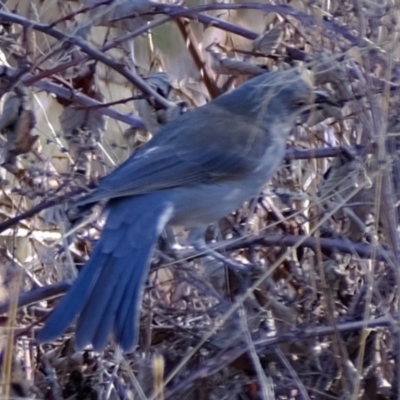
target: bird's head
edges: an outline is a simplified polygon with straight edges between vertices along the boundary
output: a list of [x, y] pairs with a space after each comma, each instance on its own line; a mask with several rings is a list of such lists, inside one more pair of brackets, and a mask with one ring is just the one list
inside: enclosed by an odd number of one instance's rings
[[241, 116], [258, 125], [262, 125], [268, 127], [272, 123], [286, 124], [289, 126], [293, 126], [295, 119], [301, 114], [309, 110], [315, 103], [328, 102], [328, 97], [324, 92], [314, 90], [313, 80], [313, 76], [312, 72], [305, 70], [292, 69], [290, 70], [270, 72], [258, 76], [248, 81], [240, 87], [226, 95], [220, 97], [216, 101], [219, 105], [223, 106], [231, 112], [239, 117]]
[[310, 71], [306, 70], [301, 71], [297, 70], [289, 70], [287, 71], [278, 71], [261, 76], [249, 82], [259, 105], [261, 114], [265, 113], [271, 118], [286, 118], [291, 120], [303, 112], [310, 109], [316, 101], [323, 101], [323, 97], [322, 92], [314, 91], [313, 79], [313, 75]]

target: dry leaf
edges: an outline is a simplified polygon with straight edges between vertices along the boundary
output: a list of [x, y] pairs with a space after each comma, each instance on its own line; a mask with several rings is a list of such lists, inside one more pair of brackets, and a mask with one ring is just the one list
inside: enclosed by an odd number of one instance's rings
[[[101, 138], [101, 135], [105, 128], [106, 124], [106, 120], [104, 115], [100, 114], [97, 110], [89, 108], [76, 108], [73, 104], [69, 104], [64, 109], [60, 117], [60, 123], [64, 137], [68, 140], [76, 140], [78, 132], [82, 130], [90, 131], [94, 139], [98, 142]], [[78, 90], [85, 95], [101, 102], [103, 101], [104, 97], [97, 88], [95, 69], [95, 63], [90, 63], [82, 66], [74, 72], [74, 76], [72, 78], [72, 85], [75, 90]]]
[[7, 96], [4, 102], [2, 113], [0, 120], [0, 131], [12, 126], [18, 118], [19, 110], [22, 104], [21, 98], [15, 92], [11, 92], [6, 95]]
[[13, 92], [9, 93], [4, 103], [2, 115], [0, 119], [0, 129], [6, 141], [2, 151], [3, 164], [13, 164], [15, 157], [22, 154], [29, 152], [36, 141], [38, 137], [30, 134], [36, 123], [35, 115], [31, 109], [31, 104], [30, 93], [27, 88], [18, 85]]
[[351, 84], [347, 70], [344, 62], [339, 61], [336, 55], [325, 49], [316, 54], [314, 58], [314, 63], [313, 70], [315, 74], [315, 81], [317, 85], [320, 85], [329, 83], [333, 85], [338, 94], [338, 97], [344, 99], [348, 99], [353, 97], [354, 89]]
[[253, 49], [265, 55], [269, 55], [276, 49], [280, 42], [282, 37], [284, 27], [284, 23], [280, 23], [270, 30], [266, 32], [258, 37], [253, 41]]
[[[160, 108], [157, 104], [153, 103], [152, 99], [135, 100], [134, 103], [139, 115], [144, 122], [148, 131], [154, 134], [163, 126], [187, 111], [187, 106], [185, 102], [178, 101], [174, 102], [171, 83], [170, 82], [168, 74], [164, 72], [157, 72], [144, 79], [153, 89], [166, 99], [171, 101], [171, 106], [167, 109]], [[131, 134], [130, 130], [128, 129], [126, 136]]]
[[124, 138], [128, 141], [129, 145], [131, 148], [131, 150], [135, 150], [140, 147], [144, 144], [148, 142], [152, 136], [149, 132], [143, 129], [139, 129], [130, 127], [131, 128], [126, 129], [123, 134]]
[[80, 130], [86, 130], [90, 131], [96, 140], [100, 140], [102, 132], [104, 131], [106, 124], [105, 116], [94, 110], [88, 109], [77, 109], [74, 105], [69, 105], [71, 106], [65, 107], [60, 117], [60, 123], [64, 137], [68, 140], [75, 140]]
[[267, 72], [266, 68], [255, 65], [248, 62], [229, 57], [224, 53], [215, 49], [215, 47], [211, 46], [206, 50], [212, 55], [212, 67], [215, 72], [219, 74], [228, 75], [258, 75]]
[[105, 2], [102, 0], [83, 0], [82, 2], [85, 7], [93, 7], [93, 10], [87, 14], [88, 22], [90, 21], [90, 25], [87, 27], [96, 26], [104, 26], [117, 28], [131, 31], [138, 28], [147, 22], [148, 18], [138, 16], [147, 13], [151, 11], [154, 6], [150, 0], [123, 0], [99, 6], [97, 5]]
[[168, 99], [172, 89], [171, 83], [168, 74], [164, 72], [157, 72], [143, 79], [156, 91], [165, 98]]
[[15, 155], [24, 154], [30, 151], [38, 138], [38, 135], [31, 135], [31, 131], [36, 123], [36, 119], [33, 111], [29, 110], [22, 110], [22, 111], [18, 119], [15, 131], [16, 136], [15, 145], [15, 151], [13, 151]]

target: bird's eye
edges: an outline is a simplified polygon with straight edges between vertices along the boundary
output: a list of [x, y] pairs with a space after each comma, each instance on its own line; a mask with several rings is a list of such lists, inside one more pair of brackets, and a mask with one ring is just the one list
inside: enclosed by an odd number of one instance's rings
[[305, 106], [306, 104], [306, 103], [305, 99], [299, 98], [294, 100], [294, 104], [295, 106], [300, 108], [301, 107]]

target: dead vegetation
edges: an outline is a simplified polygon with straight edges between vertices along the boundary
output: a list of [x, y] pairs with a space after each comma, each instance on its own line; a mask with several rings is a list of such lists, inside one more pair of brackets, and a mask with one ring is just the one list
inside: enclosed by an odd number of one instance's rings
[[[0, 87], [3, 105], [0, 121], [1, 162], [0, 229], [1, 390], [4, 398], [29, 397], [52, 399], [350, 399], [378, 400], [399, 398], [400, 379], [398, 206], [400, 201], [399, 122], [399, 6], [386, 1], [298, 0], [279, 5], [272, 1], [190, 4], [123, 0], [37, 1], [25, 2], [3, 0], [0, 15]], [[104, 354], [74, 351], [72, 329], [54, 343], [39, 346], [35, 341], [36, 333], [87, 258], [103, 224], [98, 209], [76, 229], [72, 229], [65, 214], [71, 199], [86, 191], [173, 118], [244, 82], [250, 75], [302, 65], [313, 71], [317, 87], [329, 92], [338, 104], [315, 110], [293, 132], [284, 165], [261, 195], [208, 231], [208, 240], [227, 256], [248, 265], [249, 273], [245, 278], [232, 273], [219, 262], [187, 249], [177, 249], [166, 237], [159, 241], [143, 301], [140, 344], [134, 353], [122, 355], [111, 341]], [[185, 244], [185, 232], [176, 231], [177, 243]]]

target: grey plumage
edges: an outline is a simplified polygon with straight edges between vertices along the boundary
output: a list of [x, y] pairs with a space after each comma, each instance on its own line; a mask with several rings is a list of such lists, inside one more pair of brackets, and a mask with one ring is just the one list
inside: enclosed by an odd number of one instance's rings
[[49, 341], [62, 334], [77, 316], [76, 341], [79, 348], [91, 343], [97, 351], [103, 349], [111, 332], [124, 350], [131, 350], [136, 342], [142, 289], [147, 275], [151, 254], [161, 232], [167, 224], [184, 226], [190, 228], [206, 227], [240, 206], [243, 202], [256, 195], [262, 186], [276, 171], [283, 158], [287, 136], [293, 128], [296, 117], [314, 101], [312, 86], [295, 70], [264, 74], [250, 80], [234, 91], [224, 95], [204, 106], [180, 116], [160, 130], [156, 136], [100, 182], [99, 188], [76, 203], [77, 214], [100, 201], [107, 201], [108, 217], [102, 236], [85, 266], [71, 289], [52, 313], [39, 335], [39, 341]]

